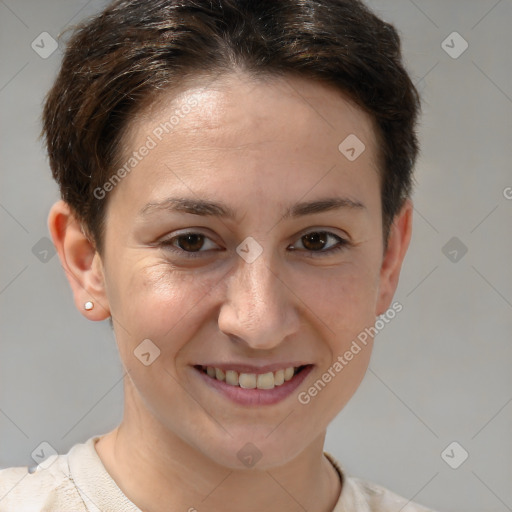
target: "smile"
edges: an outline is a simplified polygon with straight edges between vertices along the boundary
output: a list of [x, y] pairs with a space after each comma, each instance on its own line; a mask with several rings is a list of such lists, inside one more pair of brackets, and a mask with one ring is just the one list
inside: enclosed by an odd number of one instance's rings
[[231, 369], [223, 369], [211, 366], [198, 365], [192, 366], [201, 380], [207, 387], [238, 404], [248, 406], [258, 406], [275, 404], [287, 398], [306, 378], [315, 365], [309, 364], [308, 365], [294, 366], [278, 369], [272, 372], [258, 373], [241, 372]]
[[272, 389], [276, 386], [280, 386], [294, 377], [294, 375], [301, 371], [306, 366], [284, 368], [273, 372], [262, 373], [262, 374], [238, 372], [234, 370], [223, 371], [222, 369], [209, 366], [201, 366], [200, 369], [210, 377], [232, 386], [238, 386], [245, 389]]

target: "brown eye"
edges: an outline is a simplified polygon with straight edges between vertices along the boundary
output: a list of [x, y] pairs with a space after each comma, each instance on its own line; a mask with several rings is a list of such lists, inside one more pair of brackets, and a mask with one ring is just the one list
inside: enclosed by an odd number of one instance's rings
[[326, 243], [328, 238], [324, 232], [320, 232], [316, 233], [312, 233], [302, 236], [304, 246], [307, 250], [311, 250], [315, 251], [323, 249]]
[[174, 239], [178, 241], [177, 246], [182, 249], [188, 252], [195, 252], [201, 249], [204, 243], [204, 235], [198, 234], [193, 233], [193, 234], [180, 235]]
[[[304, 249], [311, 256], [327, 256], [345, 248], [345, 247], [351, 244], [346, 240], [330, 232], [324, 231], [312, 231], [299, 238], [302, 247], [292, 246], [292, 249]], [[338, 243], [328, 246], [329, 240], [333, 240]]]
[[166, 250], [176, 253], [180, 256], [191, 257], [199, 257], [203, 255], [202, 253], [209, 253], [209, 250], [218, 248], [218, 245], [213, 242], [210, 238], [203, 234], [194, 232], [186, 232], [161, 241], [159, 245], [163, 247]]

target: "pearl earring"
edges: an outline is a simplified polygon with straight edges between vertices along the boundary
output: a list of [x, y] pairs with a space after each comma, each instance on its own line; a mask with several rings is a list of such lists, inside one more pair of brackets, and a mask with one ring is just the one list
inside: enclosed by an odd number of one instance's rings
[[84, 305], [84, 309], [88, 311], [93, 309], [94, 305], [92, 301], [87, 301]]

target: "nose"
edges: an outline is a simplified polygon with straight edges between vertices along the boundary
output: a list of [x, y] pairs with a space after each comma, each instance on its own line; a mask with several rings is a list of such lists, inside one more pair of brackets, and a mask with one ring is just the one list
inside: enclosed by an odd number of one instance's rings
[[278, 346], [281, 342], [299, 329], [300, 321], [296, 306], [297, 299], [288, 283], [283, 282], [276, 272], [271, 270], [268, 259], [264, 257], [265, 251], [255, 261], [249, 263], [241, 259], [235, 272], [227, 278], [226, 298], [221, 308], [218, 321], [219, 329], [227, 335], [241, 340], [253, 349], [270, 350]]

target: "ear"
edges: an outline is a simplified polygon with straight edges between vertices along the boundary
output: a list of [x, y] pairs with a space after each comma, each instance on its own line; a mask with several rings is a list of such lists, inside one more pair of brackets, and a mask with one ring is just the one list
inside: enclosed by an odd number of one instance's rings
[[[80, 312], [88, 319], [98, 321], [106, 319], [110, 316], [110, 312], [105, 290], [105, 284], [102, 261], [93, 244], [82, 231], [81, 227], [73, 215], [69, 206], [66, 202], [60, 200], [53, 205], [50, 211], [48, 219], [48, 227], [59, 256], [62, 265], [72, 289], [75, 305]], [[83, 307], [88, 300], [92, 302], [94, 306], [91, 310], [87, 310]]]
[[380, 272], [378, 297], [375, 312], [377, 316], [383, 314], [389, 308], [398, 284], [401, 267], [411, 238], [412, 230], [412, 217], [413, 207], [412, 203], [408, 198], [405, 202], [400, 212], [396, 215], [391, 227], [389, 236], [388, 245], [383, 258]]

